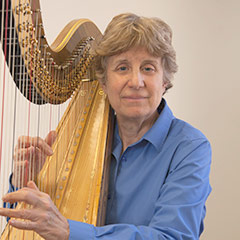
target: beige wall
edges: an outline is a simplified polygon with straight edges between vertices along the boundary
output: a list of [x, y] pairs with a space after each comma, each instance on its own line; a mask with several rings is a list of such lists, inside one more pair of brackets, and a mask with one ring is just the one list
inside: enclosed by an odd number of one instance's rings
[[240, 133], [240, 102], [239, 98], [240, 86], [239, 68], [240, 58], [240, 0], [149, 0], [145, 1], [139, 0], [123, 0], [119, 1], [107, 0], [96, 1], [62, 0], [41, 0], [43, 13], [45, 18], [45, 25], [50, 41], [53, 41], [58, 33], [66, 23], [74, 18], [86, 17], [95, 22], [102, 31], [113, 16], [119, 13], [132, 11], [145, 16], [157, 16], [165, 20], [172, 26], [174, 33], [174, 43], [177, 53], [179, 71], [175, 78], [174, 87], [165, 97], [177, 117], [184, 119], [203, 131], [212, 143], [213, 157], [211, 177], [211, 182], [213, 189], [212, 193], [207, 203], [207, 215], [205, 223], [205, 231], [201, 240], [226, 240], [238, 239], [240, 234], [239, 220], [240, 212], [239, 204], [240, 200], [240, 179], [238, 175], [240, 168], [240, 159], [239, 155], [240, 143], [239, 139]]

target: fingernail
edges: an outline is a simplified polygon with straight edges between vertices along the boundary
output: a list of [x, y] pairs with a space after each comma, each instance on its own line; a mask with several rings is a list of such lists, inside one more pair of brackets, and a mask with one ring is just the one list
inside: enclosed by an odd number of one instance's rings
[[53, 154], [53, 150], [52, 149], [48, 144], [46, 150], [48, 155], [52, 155]]
[[49, 148], [49, 154], [52, 155], [53, 153], [53, 152], [52, 148]]
[[10, 224], [14, 224], [15, 222], [15, 220], [10, 219], [9, 222]]
[[53, 136], [54, 137], [56, 138], [58, 134], [57, 133], [55, 130]]

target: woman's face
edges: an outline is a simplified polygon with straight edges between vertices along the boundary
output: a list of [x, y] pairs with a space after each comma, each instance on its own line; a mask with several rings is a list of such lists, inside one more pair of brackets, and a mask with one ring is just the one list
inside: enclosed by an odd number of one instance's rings
[[107, 61], [106, 80], [105, 84], [103, 84], [103, 88], [109, 99], [111, 105], [115, 111], [119, 120], [133, 119], [146, 120], [156, 113], [157, 108], [161, 102], [162, 96], [165, 91], [165, 85], [163, 82], [163, 70], [160, 57], [155, 57], [151, 55], [143, 48], [133, 48], [123, 53], [109, 57]]

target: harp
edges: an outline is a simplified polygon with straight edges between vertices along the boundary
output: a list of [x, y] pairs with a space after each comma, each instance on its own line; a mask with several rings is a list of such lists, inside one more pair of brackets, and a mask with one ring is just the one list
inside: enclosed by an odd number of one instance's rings
[[[2, 49], [0, 66], [1, 80], [1, 125], [0, 148], [0, 178], [2, 186], [8, 186], [8, 177], [13, 167], [12, 157], [13, 153], [13, 147], [16, 143], [17, 129], [16, 125], [20, 123], [22, 114], [26, 116], [28, 124], [27, 131], [22, 134], [41, 136], [39, 124], [45, 121], [45, 107], [52, 117], [57, 116], [54, 123], [50, 123], [45, 132], [57, 125], [58, 136], [53, 146], [54, 154], [46, 160], [38, 176], [32, 176], [41, 190], [48, 193], [62, 214], [69, 219], [100, 225], [104, 224], [109, 161], [112, 123], [112, 113], [107, 99], [96, 79], [91, 66], [92, 58], [91, 51], [101, 39], [101, 33], [93, 23], [86, 19], [74, 20], [67, 25], [58, 36], [50, 47], [46, 39], [43, 27], [39, 0], [1, 0], [0, 33], [0, 44]], [[5, 220], [1, 219], [1, 239], [42, 239], [38, 235], [30, 231], [17, 230], [5, 224]], [[22, 107], [16, 109], [16, 103], [27, 105], [25, 114]], [[38, 122], [36, 130], [31, 130], [30, 118], [33, 123]], [[14, 89], [10, 96], [5, 91], [10, 87]], [[1, 196], [7, 191], [7, 187], [1, 187]], [[4, 99], [11, 99], [9, 107]], [[8, 114], [15, 120], [8, 121]], [[5, 145], [10, 149], [6, 154]], [[34, 160], [29, 159], [30, 163], [34, 164]], [[18, 203], [18, 207], [25, 207]], [[66, 105], [66, 110], [61, 106]]]

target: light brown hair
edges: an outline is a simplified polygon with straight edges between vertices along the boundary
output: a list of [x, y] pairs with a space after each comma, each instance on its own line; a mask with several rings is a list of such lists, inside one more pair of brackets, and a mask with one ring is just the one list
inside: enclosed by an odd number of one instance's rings
[[106, 72], [107, 58], [124, 52], [133, 47], [145, 47], [150, 54], [156, 57], [161, 57], [163, 69], [163, 79], [166, 84], [166, 90], [172, 87], [173, 74], [177, 72], [176, 54], [172, 44], [172, 32], [170, 27], [165, 22], [158, 18], [153, 18], [141, 17], [131, 13], [124, 13], [114, 17], [107, 27], [100, 43], [95, 50], [95, 68], [97, 79], [103, 83], [107, 80], [105, 74]]

